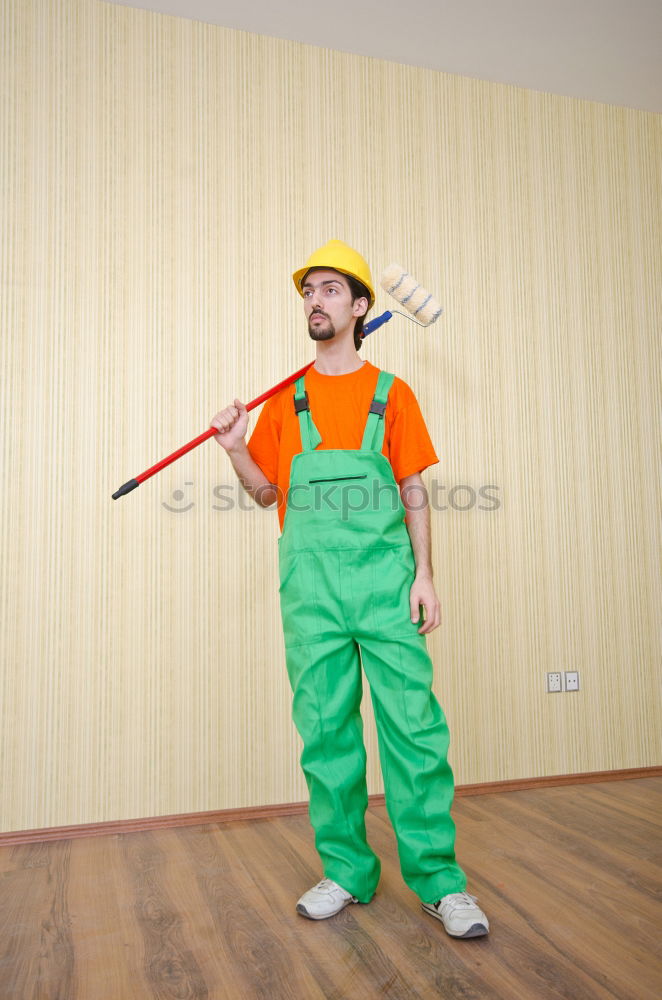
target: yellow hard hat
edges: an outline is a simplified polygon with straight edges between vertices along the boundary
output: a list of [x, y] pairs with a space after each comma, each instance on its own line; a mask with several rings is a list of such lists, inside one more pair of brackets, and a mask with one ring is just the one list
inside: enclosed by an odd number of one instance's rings
[[294, 272], [293, 279], [299, 294], [303, 296], [302, 283], [305, 274], [312, 268], [329, 268], [350, 276], [362, 283], [368, 290], [370, 294], [369, 308], [374, 304], [375, 297], [370, 270], [366, 261], [359, 253], [340, 240], [330, 240], [310, 256], [304, 267]]

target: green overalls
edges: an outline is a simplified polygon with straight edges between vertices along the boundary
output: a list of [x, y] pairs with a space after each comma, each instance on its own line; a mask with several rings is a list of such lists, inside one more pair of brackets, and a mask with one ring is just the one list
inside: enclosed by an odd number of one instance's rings
[[424, 902], [435, 902], [444, 895], [465, 890], [466, 878], [454, 856], [455, 825], [449, 813], [455, 788], [447, 757], [449, 735], [444, 715], [431, 689], [433, 671], [424, 636], [410, 617], [409, 593], [415, 571], [415, 560], [405, 520], [405, 511], [390, 463], [382, 452], [385, 408], [394, 375], [381, 370], [360, 449], [315, 450], [321, 439], [311, 417], [303, 376], [296, 381], [294, 401], [301, 431], [302, 451], [293, 457], [283, 532], [279, 539], [280, 598], [288, 673], [293, 693], [293, 720], [304, 744], [301, 760], [309, 791], [311, 820], [324, 874], [363, 902], [370, 901], [379, 880], [381, 863], [366, 841], [365, 814], [368, 802], [361, 711], [362, 688], [361, 663], [369, 682], [376, 723], [387, 810], [395, 831], [403, 879]]

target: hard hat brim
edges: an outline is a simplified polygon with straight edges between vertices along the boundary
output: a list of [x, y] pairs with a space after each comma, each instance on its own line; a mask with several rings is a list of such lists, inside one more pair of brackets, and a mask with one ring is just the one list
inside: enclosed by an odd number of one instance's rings
[[323, 246], [314, 251], [308, 259], [304, 267], [294, 271], [293, 279], [298, 292], [303, 297], [302, 283], [305, 275], [312, 269], [325, 269], [332, 270], [352, 278], [360, 283], [369, 291], [369, 307], [373, 306], [375, 299], [375, 295], [369, 266], [360, 253], [342, 241], [335, 239], [331, 239]]

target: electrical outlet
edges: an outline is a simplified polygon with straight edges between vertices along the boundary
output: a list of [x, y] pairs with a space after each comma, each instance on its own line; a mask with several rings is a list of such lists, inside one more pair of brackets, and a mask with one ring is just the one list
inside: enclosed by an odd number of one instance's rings
[[565, 674], [565, 690], [569, 692], [572, 691], [579, 691], [579, 673], [566, 671]]
[[562, 676], [561, 672], [547, 672], [547, 693], [560, 693], [562, 690]]

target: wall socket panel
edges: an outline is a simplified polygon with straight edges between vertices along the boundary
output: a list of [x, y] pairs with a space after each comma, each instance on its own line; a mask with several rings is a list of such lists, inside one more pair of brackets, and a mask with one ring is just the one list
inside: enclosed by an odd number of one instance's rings
[[567, 671], [563, 672], [547, 672], [547, 693], [557, 693], [579, 691], [579, 672], [575, 671]]
[[562, 684], [562, 672], [547, 672], [547, 693], [561, 693], [563, 689]]

